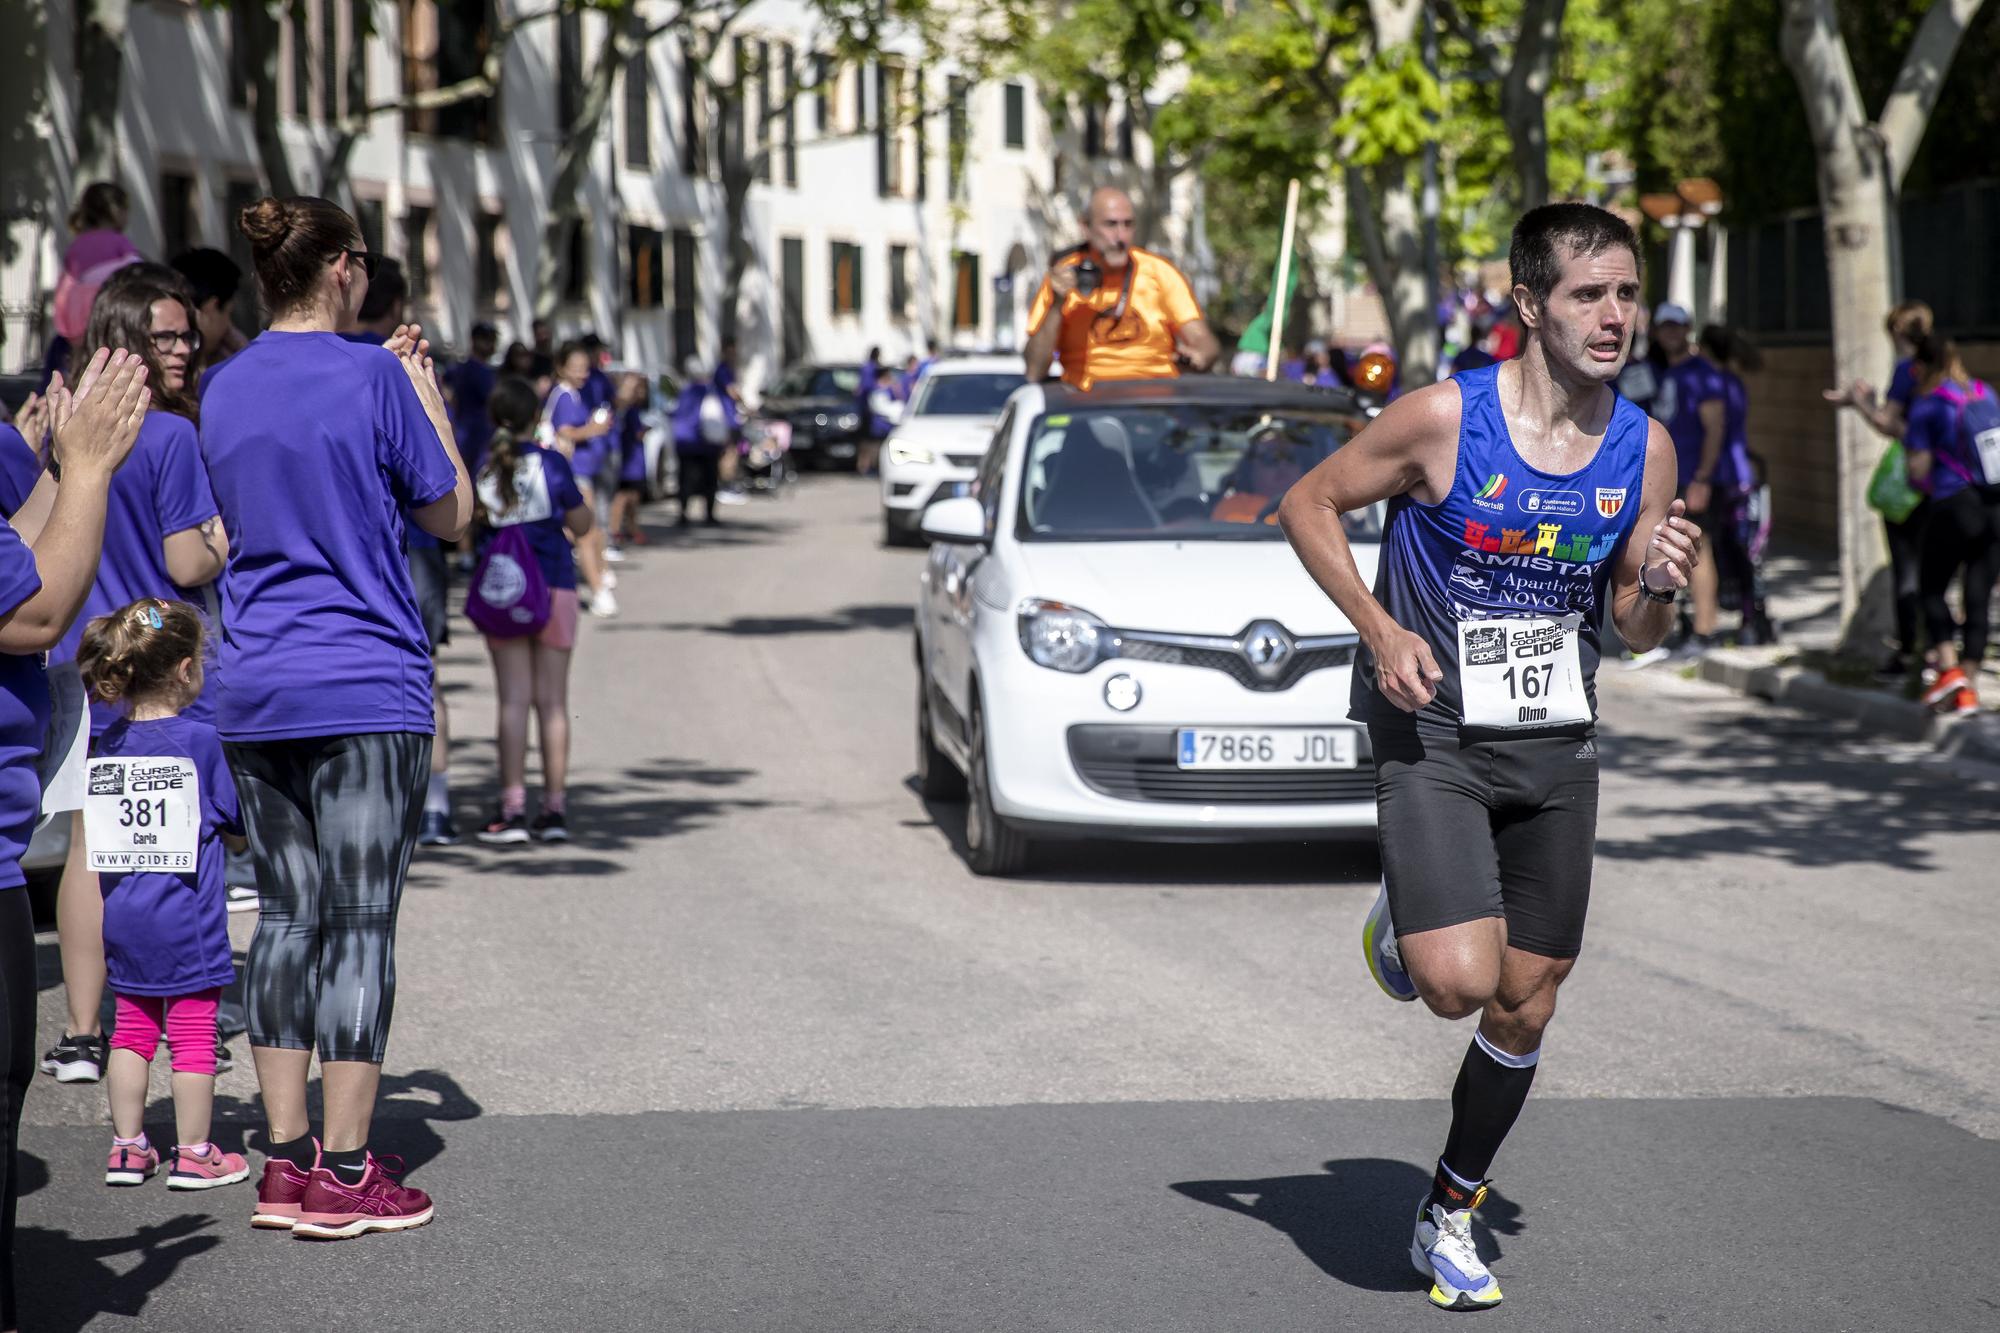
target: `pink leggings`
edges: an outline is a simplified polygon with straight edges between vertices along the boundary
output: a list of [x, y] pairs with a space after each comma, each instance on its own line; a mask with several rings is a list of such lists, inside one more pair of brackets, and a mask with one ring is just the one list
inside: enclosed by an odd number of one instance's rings
[[110, 1049], [133, 1051], [149, 1062], [155, 1055], [163, 1030], [170, 1049], [173, 1073], [216, 1074], [216, 1047], [219, 988], [177, 997], [117, 995], [115, 1029]]

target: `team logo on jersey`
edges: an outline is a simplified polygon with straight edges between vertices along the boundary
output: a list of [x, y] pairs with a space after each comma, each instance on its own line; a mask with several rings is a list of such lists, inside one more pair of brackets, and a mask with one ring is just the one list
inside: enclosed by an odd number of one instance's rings
[[1596, 492], [1596, 507], [1600, 515], [1608, 519], [1615, 517], [1621, 512], [1626, 500], [1628, 488], [1615, 488], [1597, 487]]
[[1504, 509], [1503, 497], [1508, 489], [1509, 481], [1504, 474], [1496, 473], [1489, 475], [1483, 487], [1472, 497], [1475, 504], [1481, 507], [1497, 511]]

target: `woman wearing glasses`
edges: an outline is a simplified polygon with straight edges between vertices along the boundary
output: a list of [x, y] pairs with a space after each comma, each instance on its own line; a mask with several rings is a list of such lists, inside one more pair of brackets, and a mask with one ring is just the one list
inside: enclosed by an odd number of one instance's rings
[[[452, 544], [470, 523], [473, 498], [420, 331], [405, 325], [379, 347], [342, 339], [366, 298], [373, 260], [352, 217], [324, 199], [263, 199], [240, 214], [270, 327], [209, 377], [202, 402], [201, 444], [232, 547], [222, 584], [223, 626], [214, 702], [257, 871], [262, 913], [245, 969], [248, 1028], [271, 1142], [252, 1223], [322, 1240], [420, 1226], [433, 1216], [429, 1197], [389, 1179], [367, 1149], [394, 997], [393, 935], [403, 881], [419, 829], [433, 737], [432, 673], [424, 624], [403, 553], [408, 524]], [[315, 1047], [322, 1063], [325, 1128], [316, 1141], [307, 1115], [307, 1076]]]
[[[100, 350], [130, 353], [143, 363], [153, 395], [131, 455], [112, 479], [101, 560], [83, 610], [48, 660], [59, 719], [70, 709], [81, 723], [83, 695], [74, 662], [87, 621], [146, 597], [185, 600], [213, 609], [209, 586], [221, 573], [228, 548], [199, 448], [189, 373], [200, 347], [191, 292], [176, 270], [144, 261], [116, 271], [96, 294], [75, 363], [86, 366]], [[89, 871], [80, 808], [72, 808], [69, 856], [58, 892], [57, 917], [67, 1005], [67, 1025], [60, 1041], [43, 1056], [42, 1068], [62, 1081], [95, 1081], [102, 1076], [106, 1053], [98, 1017], [104, 989], [103, 907], [96, 876]], [[47, 807], [53, 812], [83, 803], [80, 761], [73, 782], [51, 781]], [[100, 736], [118, 714], [109, 704], [90, 706], [89, 736]], [[207, 722], [212, 717], [205, 696], [189, 706], [187, 715]]]

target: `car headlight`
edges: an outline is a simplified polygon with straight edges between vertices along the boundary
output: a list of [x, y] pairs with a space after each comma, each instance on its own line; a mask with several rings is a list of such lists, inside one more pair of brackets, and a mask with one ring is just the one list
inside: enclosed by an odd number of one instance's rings
[[888, 445], [888, 458], [891, 465], [930, 465], [936, 460], [932, 450], [919, 445], [909, 444], [892, 438]]
[[844, 413], [836, 416], [832, 419], [832, 425], [835, 430], [846, 432], [858, 429], [860, 425], [860, 416], [856, 413]]
[[1032, 598], [1022, 601], [1018, 613], [1018, 630], [1025, 653], [1040, 666], [1071, 673], [1085, 673], [1103, 660], [1116, 655], [1116, 640], [1103, 621], [1087, 612], [1057, 602]]

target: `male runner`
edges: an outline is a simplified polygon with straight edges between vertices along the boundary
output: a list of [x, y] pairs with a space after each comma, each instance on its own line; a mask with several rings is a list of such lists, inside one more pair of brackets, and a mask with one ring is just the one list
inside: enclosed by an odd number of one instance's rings
[[[1629, 352], [1640, 289], [1637, 241], [1627, 223], [1593, 206], [1563, 202], [1528, 212], [1514, 230], [1509, 260], [1525, 339], [1520, 357], [1408, 393], [1288, 492], [1279, 519], [1302, 563], [1359, 631], [1364, 648], [1354, 676], [1352, 716], [1367, 723], [1378, 769], [1379, 837], [1386, 882], [1363, 930], [1370, 970], [1394, 999], [1422, 998], [1444, 1019], [1480, 1016], [1452, 1093], [1453, 1118], [1431, 1188], [1419, 1209], [1411, 1255], [1438, 1306], [1466, 1310], [1498, 1304], [1501, 1290], [1476, 1253], [1469, 1225], [1492, 1160], [1525, 1101], [1559, 988], [1580, 949], [1593, 858], [1598, 785], [1594, 682], [1605, 615], [1635, 649], [1655, 646], [1673, 625], [1675, 597], [1699, 563], [1700, 534], [1675, 496], [1677, 459], [1667, 431], [1610, 388]], [[1342, 513], [1389, 501], [1377, 589], [1366, 588], [1344, 535]]]

